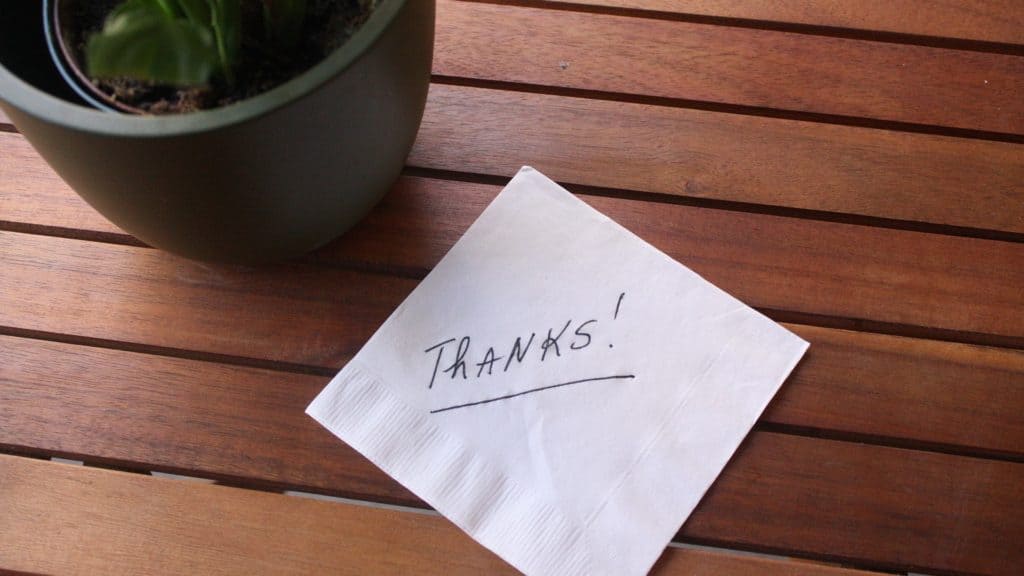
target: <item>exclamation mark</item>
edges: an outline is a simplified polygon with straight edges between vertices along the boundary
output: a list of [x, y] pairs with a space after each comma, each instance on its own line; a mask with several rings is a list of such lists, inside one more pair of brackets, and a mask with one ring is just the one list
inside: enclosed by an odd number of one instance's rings
[[[625, 293], [624, 292], [619, 295], [613, 316], [613, 320], [617, 318]], [[613, 344], [609, 343], [608, 347], [613, 349]]]

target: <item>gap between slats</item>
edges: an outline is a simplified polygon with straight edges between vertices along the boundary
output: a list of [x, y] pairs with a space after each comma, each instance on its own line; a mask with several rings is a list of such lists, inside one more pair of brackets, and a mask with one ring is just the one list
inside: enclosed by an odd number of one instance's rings
[[[354, 353], [377, 326], [415, 285], [415, 280], [333, 269], [337, 259], [374, 252], [376, 226], [372, 223], [354, 232], [349, 244], [340, 244], [312, 257], [332, 263], [322, 268], [294, 263], [267, 269], [208, 267], [186, 262], [152, 250], [99, 245], [29, 236], [7, 238], [10, 259], [7, 313], [7, 335], [182, 357], [214, 363], [231, 363], [328, 377]], [[978, 349], [960, 344], [942, 344], [925, 340], [895, 339], [862, 331], [852, 333], [865, 342], [888, 342], [887, 347], [915, 343], [904, 351], [912, 357], [936, 346], [944, 363], [955, 357], [968, 364], [994, 354], [1016, 359], [1018, 352]], [[24, 283], [35, 284], [35, 290], [49, 292], [59, 277], [71, 292], [57, 306], [69, 316], [45, 312], [47, 306], [19, 288]], [[416, 252], [392, 254], [389, 258], [424, 264], [440, 257], [447, 245], [445, 240], [413, 242]], [[846, 430], [862, 435], [906, 435], [936, 444], [956, 444], [955, 437], [921, 437], [912, 430], [883, 432], [855, 427]], [[819, 382], [851, 377], [859, 369], [857, 362], [843, 362], [816, 374]], [[804, 324], [789, 326], [813, 342], [837, 338], [844, 332], [830, 328], [815, 328]], [[828, 429], [831, 418], [782, 422], [805, 429]], [[864, 377], [869, 381], [888, 378], [902, 360], [889, 356], [886, 372]], [[161, 330], [158, 319], [164, 314], [174, 314], [177, 330], [171, 334]], [[21, 269], [35, 261], [45, 270], [58, 269], [54, 273], [34, 274]], [[1013, 442], [995, 451], [987, 442], [974, 447], [990, 454], [1012, 449]], [[957, 373], [955, 364], [932, 373], [931, 379]], [[906, 383], [916, 382], [915, 368], [904, 366]], [[355, 293], [373, 295], [357, 306], [350, 303]], [[994, 372], [990, 388], [1011, 375]], [[812, 347], [811, 363], [828, 348]], [[964, 416], [957, 410], [951, 410], [944, 420]], [[986, 399], [990, 394], [978, 393], [972, 398]], [[87, 307], [76, 303], [82, 299], [92, 301]], [[101, 292], [110, 292], [110, 305]], [[785, 315], [769, 312], [778, 321]], [[88, 266], [88, 273], [80, 273], [80, 266]], [[235, 286], [251, 286], [240, 293]], [[63, 254], [56, 260], [46, 254]]]
[[[963, 14], [941, 14], [949, 20], [942, 21], [935, 17], [935, 10], [958, 10], [956, 4], [937, 7], [925, 5], [910, 7], [906, 3], [888, 2], [894, 9], [905, 8], [919, 13], [901, 14], [902, 18], [870, 21], [866, 15], [850, 14], [836, 17], [835, 7], [764, 2], [694, 2], [635, 0], [462, 0], [482, 3], [684, 22], [883, 42], [1015, 55], [1024, 55], [1024, 18], [1012, 13], [1012, 2], [1005, 2], [1006, 6], [990, 6], [991, 18], [985, 21], [971, 6], [964, 7], [976, 18], [965, 26]], [[854, 9], [858, 6], [842, 6], [839, 11]], [[954, 26], [960, 30], [960, 34], [951, 33]], [[924, 17], [919, 12], [933, 12]], [[991, 20], [1005, 20], [998, 25]], [[1016, 16], [1018, 23], [1011, 22]]]
[[[819, 407], [834, 402], [847, 406], [850, 398], [841, 403], [843, 393], [832, 393], [835, 397], [830, 400], [829, 385], [856, 386], [846, 372], [855, 370], [855, 363], [843, 368], [844, 373], [834, 378], [838, 383], [831, 383], [820, 369], [799, 368], [753, 429], [791, 435], [908, 449], [960, 456], [1024, 463], [1024, 443], [1015, 447], [1015, 440], [1024, 438], [1020, 433], [1007, 429], [1005, 419], [991, 413], [985, 416], [983, 398], [995, 398], [1004, 406], [1014, 406], [1016, 401], [1007, 393], [1008, 384], [992, 381], [987, 390], [972, 388], [962, 407], [966, 416], [950, 409], [943, 429], [934, 417], [924, 417], [919, 413], [940, 410], [921, 398], [925, 393], [908, 394], [913, 388], [906, 388], [902, 397], [894, 395], [899, 386], [879, 382], [876, 378], [896, 376], [876, 376], [859, 385], [863, 390], [872, 389], [886, 411], [903, 402], [905, 425], [897, 426], [891, 421], [879, 431], [868, 432], [858, 420], [860, 413], [868, 413], [873, 409], [864, 402], [868, 393], [851, 394], [858, 404], [847, 409], [855, 413], [815, 413], [811, 398], [821, 396]], [[39, 341], [42, 348], [47, 342], [107, 350], [113, 353], [143, 354], [150, 356], [229, 367], [235, 371], [254, 369], [278, 373], [286, 380], [298, 376], [320, 378], [323, 386], [348, 359], [342, 360], [337, 366], [295, 365], [252, 358], [217, 355], [191, 350], [139, 345], [63, 334], [36, 332], [0, 327], [0, 341], [5, 337]], [[150, 470], [147, 465], [116, 458], [95, 461], [137, 471]], [[40, 455], [87, 460], [96, 455], [84, 452], [43, 450]], [[958, 442], [949, 422], [964, 417], [979, 420], [964, 422], [965, 436]], [[825, 329], [785, 323], [787, 328], [815, 341], [810, 335]], [[993, 367], [984, 367], [984, 374], [998, 378], [1013, 378], [1011, 371], [1002, 376]], [[30, 447], [6, 443], [6, 449], [16, 453], [33, 452]], [[162, 472], [194, 474], [195, 470], [157, 467]], [[980, 437], [1001, 442], [999, 447], [978, 445]], [[194, 370], [199, 375], [214, 368], [196, 363]], [[999, 432], [990, 434], [975, 433], [979, 425]], [[951, 362], [946, 371], [964, 372], [963, 367]], [[900, 368], [906, 377], [913, 369], [913, 361]], [[244, 478], [223, 476], [219, 480], [240, 483]], [[815, 382], [823, 391], [807, 387]], [[964, 382], [969, 381], [974, 375], [964, 374]], [[922, 390], [930, 390], [936, 386], [918, 386]], [[975, 445], [965, 444], [966, 438], [972, 438]], [[912, 339], [903, 339], [905, 344], [915, 344]], [[1024, 378], [1024, 368], [1017, 372]], [[908, 360], [921, 361], [908, 355]]]
[[742, 116], [785, 120], [915, 134], [945, 136], [965, 139], [1024, 144], [1024, 134], [891, 120], [868, 117], [756, 106], [716, 101], [697, 100], [641, 94], [493, 79], [464, 77], [434, 74], [432, 80], [433, 84], [505, 91], [507, 92], [568, 97], [601, 101], [648, 105], [686, 110], [695, 110]]
[[[655, 66], [655, 72], [621, 82], [598, 66], [582, 81], [573, 77], [569, 55], [562, 74], [553, 71], [529, 51], [533, 42], [546, 41], [552, 55], [567, 50], [557, 39], [557, 18], [552, 25], [548, 14], [585, 17], [565, 25], [564, 34], [581, 24], [607, 28], [610, 33], [634, 24], [698, 26], [686, 34], [663, 34], [668, 43], [715, 25], [647, 18], [647, 11], [627, 16], [580, 10], [585, 3], [501, 3], [458, 0], [441, 0], [434, 71], [436, 80], [524, 91], [533, 91], [774, 117], [1024, 143], [1024, 120], [1012, 88], [1019, 80], [1020, 66], [1008, 65], [1020, 59], [998, 60], [1001, 54], [988, 54], [996, 60], [984, 60], [984, 53], [938, 48], [929, 57], [911, 52], [888, 55], [874, 45], [883, 43], [866, 40], [850, 40], [851, 45], [830, 46], [826, 36], [809, 36], [782, 51], [786, 58], [799, 58], [809, 52], [835, 50], [853, 52], [846, 62], [858, 62], [860, 51], [876, 60], [877, 72], [861, 71], [846, 79], [829, 79], [830, 74], [819, 70], [816, 79], [839, 82], [827, 91], [808, 78], [796, 82], [802, 90], [816, 90], [809, 99], [795, 93], [777, 99], [767, 96], [787, 92], [787, 81], [777, 79], [797, 73], [800, 66], [812, 66], [819, 58], [808, 58], [785, 65], [767, 57], [767, 65], [783, 67], [784, 73], [764, 75], [762, 69], [735, 63], [755, 60], [755, 56], [723, 58], [717, 51], [694, 55], [695, 64], [711, 59], [721, 70], [662, 69], [665, 55], [652, 52], [631, 64]], [[523, 41], [498, 28], [476, 24], [520, 17], [535, 18], [533, 38], [514, 52], [516, 58], [499, 58], [496, 65], [482, 68], [474, 63], [503, 48], [500, 39]], [[939, 70], [958, 83], [956, 98], [944, 83], [903, 94], [919, 84], [929, 84], [938, 73], [915, 76], [914, 68], [930, 66], [943, 57], [953, 59], [975, 53], [983, 60], [950, 64], [951, 70]], [[777, 45], [806, 35], [778, 32], [780, 42], [767, 42], [769, 53]], [[757, 33], [774, 31], [718, 26], [726, 36], [733, 30], [748, 30], [756, 40]], [[489, 36], [484, 50], [478, 50], [469, 45], [480, 35]], [[683, 81], [697, 72], [708, 77], [706, 82]], [[584, 42], [580, 50], [601, 51], [601, 45]], [[590, 52], [576, 54], [577, 66], [589, 57]], [[980, 71], [991, 67], [992, 86]], [[888, 70], [893, 67], [905, 66], [899, 74], [911, 74], [905, 78]], [[672, 58], [687, 50], [666, 48]], [[746, 42], [733, 42], [725, 44], [739, 50]], [[610, 67], [616, 65], [615, 53], [608, 53]], [[649, 77], [657, 80], [644, 89]], [[967, 75], [973, 80], [965, 83], [960, 77]], [[913, 45], [887, 44], [910, 49]], [[764, 91], [749, 88], [763, 85]], [[707, 42], [695, 44], [701, 50]]]
[[[404, 498], [382, 496], [376, 491], [367, 493], [355, 492], [349, 489], [328, 489], [289, 482], [275, 482], [255, 479], [248, 477], [210, 473], [209, 470], [161, 466], [161, 473], [148, 462], [133, 462], [104, 458], [95, 458], [90, 455], [64, 452], [45, 451], [0, 445], [0, 457], [13, 457], [75, 465], [133, 475], [161, 477], [166, 475], [178, 481], [210, 484], [237, 489], [276, 494], [298, 493], [315, 500], [337, 500], [364, 507], [401, 510], [405, 513], [427, 513], [432, 516], [437, 514], [427, 504], [410, 495]], [[938, 570], [932, 568], [833, 554], [823, 551], [810, 552], [800, 548], [774, 545], [764, 545], [748, 540], [689, 535], [684, 531], [675, 536], [669, 547], [686, 548], [714, 548], [722, 551], [778, 558], [804, 559], [817, 563], [833, 564], [853, 570], [864, 570], [887, 573], [919, 570], [931, 574], [969, 575], [975, 572]], [[783, 435], [787, 433], [755, 429], [750, 434], [766, 432]], [[6, 570], [0, 569], [0, 574], [8, 574]], [[838, 439], [825, 438], [834, 442]]]
[[[1024, 135], [989, 131], [956, 128], [934, 125], [882, 120], [872, 118], [797, 111], [705, 101], [676, 99], [642, 95], [503, 81], [457, 77], [434, 74], [431, 79], [433, 84], [500, 90], [523, 93], [570, 97], [603, 101], [652, 105], [673, 108], [697, 110], [737, 115], [800, 121], [880, 130], [933, 135], [1011, 143], [1024, 143]], [[18, 129], [0, 109], [0, 133], [18, 133]]]
[[[1021, 309], [1009, 305], [1015, 296], [1012, 277], [1021, 273], [1019, 244], [959, 238], [749, 214], [728, 215], [703, 208], [675, 206], [670, 210], [627, 200], [592, 197], [587, 200], [654, 244], [778, 320], [954, 341], [1011, 347], [1024, 347], [1024, 336], [1009, 330]], [[424, 276], [496, 193], [499, 187], [407, 177], [363, 223], [332, 245], [303, 259], [319, 268], [352, 269], [416, 279]], [[827, 260], [820, 264], [847, 279], [832, 288], [849, 292], [850, 282], [863, 285], [846, 298], [806, 295], [806, 281], [775, 287], [777, 277], [756, 271], [768, 265], [798, 279], [810, 271], [808, 263], [789, 254], [795, 245], [818, 237], [805, 255]], [[859, 264], [842, 260], [820, 247], [820, 238], [835, 238], [833, 248], [857, 256]], [[743, 248], [745, 230], [762, 228], [763, 242]], [[393, 233], [403, 229], [416, 241], [395, 243]], [[865, 252], [864, 243], [883, 243], [890, 249], [879, 252]], [[736, 268], [734, 260], [755, 258], [758, 264]], [[76, 214], [83, 207], [71, 196], [66, 197]], [[93, 213], [92, 218], [107, 231], [114, 228]], [[945, 318], [955, 311], [966, 323]], [[715, 261], [723, 258], [733, 264], [719, 266]], [[916, 298], [918, 311], [907, 315]], [[927, 289], [919, 285], [927, 277]], [[975, 310], [967, 314], [966, 303]], [[78, 223], [89, 219], [74, 217]]]
[[[925, 233], [1018, 243], [1024, 243], [1024, 232], [1009, 232], [1001, 230], [889, 218], [844, 212], [838, 212], [699, 197], [695, 197], [659, 192], [638, 191], [622, 188], [612, 188], [562, 181], [558, 181], [560, 185], [579, 196], [613, 198], [651, 203], [681, 205], [727, 211], [785, 217]], [[440, 180], [446, 180], [495, 186], [504, 186], [508, 181], [507, 177], [493, 174], [462, 172], [443, 169], [406, 166], [402, 172], [402, 176]], [[53, 228], [50, 232], [44, 227], [35, 227], [21, 223], [0, 220], [0, 229], [5, 229], [73, 238], [92, 239], [91, 231], [66, 228]], [[126, 235], [124, 239], [110, 241], [116, 243], [125, 243], [137, 240]]]
[[1024, 60], [1016, 56], [698, 24], [451, 0], [439, 0], [434, 71], [437, 75], [658, 97], [685, 101], [716, 102], [765, 109], [774, 109], [1022, 135], [1024, 131], [1024, 114], [1017, 93], [1024, 89]]
[[[500, 185], [523, 164], [529, 164], [576, 191], [586, 194], [750, 212], [1018, 242], [1024, 239], [1024, 148], [1020, 145], [883, 131], [643, 105], [435, 84], [431, 89], [419, 137], [410, 156], [408, 174]], [[0, 216], [11, 230], [28, 231], [25, 224], [82, 229], [81, 220], [42, 217], [75, 209], [71, 192], [19, 135], [0, 134], [4, 155], [0, 157]], [[94, 216], [85, 220], [104, 232], [119, 232], [96, 223]], [[512, 138], [493, 138], [503, 130], [512, 130]], [[54, 206], [29, 206], [32, 201]]]
[[[362, 574], [386, 571], [449, 574], [514, 574], [513, 570], [439, 517], [348, 503], [327, 503], [214, 486], [198, 486], [173, 480], [149, 478], [0, 456], [0, 478], [6, 478], [14, 490], [25, 491], [7, 504], [14, 517], [39, 525], [39, 518], [57, 519], [61, 530], [41, 529], [57, 536], [57, 541], [33, 539], [30, 532], [8, 533], [4, 539], [19, 544], [7, 561], [34, 570], [61, 572], [85, 566], [100, 572], [156, 561], [166, 569], [187, 572], [194, 570], [194, 562], [201, 558], [205, 574], [293, 571]], [[784, 558], [753, 557], [728, 550], [669, 547], [654, 568], [653, 576], [721, 574], [806, 574], [816, 576], [870, 576], [864, 572]], [[138, 538], [140, 546], [124, 556], [123, 538]], [[123, 535], [126, 525], [135, 525], [142, 535]], [[54, 556], [53, 547], [82, 552]], [[232, 509], [230, 526], [218, 511]], [[83, 540], [95, 539], [94, 546], [81, 546]], [[277, 548], [269, 554], [253, 548]], [[275, 522], [265, 523], [266, 516], [274, 516]]]
[[[932, 573], [1004, 573], [1021, 551], [1005, 545], [1022, 520], [1012, 512], [1020, 505], [1015, 489], [1021, 470], [1018, 465], [883, 448], [755, 432], [744, 443], [677, 537], [678, 541], [711, 544], [724, 547], [838, 562], [874, 569], [926, 571]], [[345, 457], [321, 452], [316, 468], [332, 468], [331, 485], [343, 485], [356, 479], [346, 477], [356, 468], [375, 489], [396, 484], [355, 454]], [[951, 540], [961, 541], [958, 554], [947, 554]], [[937, 493], [944, 490], [958, 490], [955, 499]], [[414, 498], [402, 505], [424, 506]], [[334, 439], [339, 451], [350, 452]], [[299, 472], [297, 461], [287, 469]]]
[[[272, 339], [271, 345], [302, 345], [302, 349], [295, 348], [296, 354], [316, 353], [317, 348], [325, 343], [329, 344], [329, 350], [323, 350], [331, 366], [339, 366], [346, 358], [344, 351], [356, 348], [367, 335], [366, 325], [373, 325], [385, 316], [401, 297], [403, 287], [387, 287], [391, 281], [385, 277], [377, 277], [379, 281], [367, 287], [369, 279], [350, 274], [329, 274], [322, 272], [314, 274], [302, 269], [290, 268], [271, 274], [261, 274], [253, 272], [241, 272], [237, 274], [223, 274], [214, 269], [203, 269], [174, 260], [165, 255], [146, 250], [112, 247], [110, 251], [85, 243], [65, 242], [45, 242], [36, 255], [57, 254], [69, 256], [74, 252], [84, 250], [81, 261], [68, 264], [69, 270], [87, 270], [90, 277], [100, 276], [109, 287], [120, 287], [121, 281], [114, 282], [111, 277], [119, 277], [113, 271], [122, 265], [133, 271], [131, 277], [122, 278], [131, 294], [148, 291], [131, 289], [133, 278], [148, 278], [169, 289], [178, 284], [184, 283], [190, 286], [224, 286], [232, 294], [252, 294], [260, 298], [283, 292], [298, 300], [290, 306], [287, 301], [277, 300], [275, 306], [259, 306], [250, 299], [240, 303], [240, 307], [218, 312], [217, 307], [207, 313], [213, 325], [227, 324], [219, 330], [224, 334], [242, 333], [243, 329], [232, 323], [241, 322], [245, 327], [245, 333], [252, 336], [251, 342], [259, 344], [261, 334], [274, 333], [279, 335]], [[318, 380], [303, 387], [305, 395], [298, 393], [294, 387], [279, 387], [279, 374], [264, 376], [272, 379], [273, 386], [252, 394], [236, 391], [232, 383], [216, 377], [202, 379], [206, 384], [202, 389], [202, 394], [195, 396], [192, 411], [220, 404], [231, 406], [231, 414], [255, 416], [251, 409], [238, 410], [238, 403], [229, 400], [216, 402], [213, 387], [219, 384], [228, 386], [229, 398], [238, 398], [237, 394], [256, 402], [266, 401], [275, 394], [292, 409], [270, 407], [269, 417], [258, 419], [262, 423], [280, 423], [283, 414], [292, 414], [297, 418], [302, 417], [301, 409], [323, 382]], [[226, 300], [211, 294], [202, 300], [184, 293], [174, 299], [174, 305], [179, 313], [177, 320], [179, 329], [188, 330], [190, 314], [179, 314], [184, 310], [195, 308], [202, 309], [202, 302], [222, 302]], [[299, 458], [296, 451], [317, 449], [317, 444], [312, 437], [292, 442], [285, 440], [291, 434], [301, 433], [303, 428], [289, 421], [279, 433], [270, 432], [271, 436], [280, 434], [290, 458]], [[73, 385], [85, 372], [66, 359], [58, 362], [32, 362], [30, 369], [40, 366], [47, 370], [60, 369], [71, 370], [72, 377], [55, 376], [48, 372], [41, 374], [50, 382], [66, 382]], [[136, 412], [145, 407], [160, 410], [160, 405], [148, 402], [131, 402], [126, 400], [114, 404], [118, 406], [132, 406], [132, 410], [118, 411], [118, 430], [128, 430], [124, 414]], [[103, 381], [118, 387], [126, 382], [124, 378], [109, 376], [116, 363], [86, 361], [83, 366], [101, 366]], [[285, 314], [281, 321], [268, 325], [243, 312], [244, 308], [254, 308], [266, 312], [272, 310], [274, 314]], [[158, 302], [142, 302], [133, 312], [136, 322], [154, 314], [161, 318]], [[166, 370], [156, 372], [160, 379], [157, 384], [164, 394], [177, 392], [186, 394], [197, 388], [190, 386], [166, 386]], [[375, 482], [366, 483], [356, 478], [352, 478], [358, 487], [348, 487], [359, 495], [380, 489]], [[350, 300], [359, 304], [343, 305], [335, 311], [323, 310], [321, 298], [325, 298], [327, 294], [334, 294], [329, 299], [343, 303]], [[363, 293], [372, 293], [370, 298], [347, 298], [345, 286], [351, 286]], [[845, 375], [848, 371], [839, 366], [832, 366], [821, 373], [825, 377]], [[954, 469], [984, 465], [972, 460], [947, 463]], [[835, 450], [851, 450], [859, 452], [854, 443], [827, 443]], [[903, 408], [897, 403], [880, 404], [873, 400], [868, 405], [879, 410]], [[190, 427], [194, 435], [198, 430], [199, 415], [188, 411]], [[94, 386], [72, 386], [71, 390], [79, 394], [93, 395]], [[292, 277], [296, 282], [286, 283], [286, 290], [275, 289], [276, 281], [283, 276]], [[949, 349], [939, 345], [940, 350], [934, 351], [937, 357], [948, 358], [951, 350], [962, 350], [958, 345]], [[118, 312], [117, 307], [108, 308], [101, 302], [94, 302], [95, 307], [115, 316]], [[810, 339], [820, 345], [812, 348], [808, 361], [812, 361], [816, 352], [822, 350], [820, 337]], [[167, 417], [174, 412], [165, 410], [158, 413], [155, 422], [167, 422]], [[310, 474], [316, 474], [316, 470], [284, 464], [284, 470], [304, 470]], [[97, 433], [101, 433], [94, 426], [103, 419], [88, 418], [87, 427]], [[335, 471], [325, 485], [332, 486], [344, 474]], [[214, 448], [210, 447], [198, 452], [192, 449], [185, 461]], [[60, 404], [69, 407], [81, 407], [82, 402], [68, 400]], [[239, 451], [235, 446], [227, 457], [227, 462], [233, 462]], [[923, 462], [928, 460], [922, 452], [916, 450], [914, 458]], [[328, 323], [303, 321], [314, 318], [335, 319]], [[243, 293], [233, 289], [240, 281], [248, 287]], [[248, 461], [256, 462], [256, 452], [247, 449]], [[268, 474], [275, 470], [280, 473], [283, 465], [267, 466]], [[57, 394], [56, 386], [45, 387], [33, 386], [32, 389], [50, 390]], [[323, 454], [310, 456], [311, 461], [324, 462]], [[1019, 406], [1019, 402], [1004, 399], [1006, 407]], [[68, 280], [68, 289], [73, 289], [81, 280]], [[295, 333], [286, 327], [296, 325], [305, 329]], [[966, 417], [968, 413], [955, 406], [954, 415], [960, 414]], [[66, 436], [78, 439], [89, 439], [86, 435], [77, 434]], [[353, 462], [349, 461], [341, 471], [351, 471]], [[34, 409], [38, 409], [39, 397], [32, 397]], [[331, 327], [341, 319], [346, 319], [346, 325]], [[967, 426], [955, 426], [969, 433], [975, 431]], [[37, 447], [41, 443], [37, 434], [31, 442]], [[949, 368], [935, 367], [936, 373], [945, 373]], [[255, 376], [248, 373], [245, 382], [254, 382]], [[32, 410], [22, 411], [15, 410], [14, 417], [23, 412], [29, 416]], [[0, 407], [13, 408], [10, 402], [3, 402]], [[152, 359], [146, 358], [147, 364], [152, 367], [156, 362]], [[887, 365], [882, 371], [884, 378], [891, 367]], [[916, 345], [936, 346], [936, 343], [917, 343]], [[860, 363], [855, 362], [846, 367], [855, 369]], [[907, 413], [900, 410], [895, 416], [904, 417]], [[145, 372], [134, 369], [130, 371], [145, 376]], [[250, 424], [243, 423], [242, 428], [249, 431]], [[85, 294], [96, 295], [95, 290], [87, 290]], [[407, 288], [414, 283], [408, 281], [402, 284]], [[861, 462], [866, 465], [873, 461], [869, 458]], [[793, 378], [801, 378], [799, 368]], [[327, 435], [320, 431], [329, 441], [337, 443]], [[43, 283], [39, 289], [49, 292]], [[289, 310], [299, 316], [287, 316]], [[132, 434], [132, 442], [137, 442], [136, 434]], [[185, 373], [193, 374], [193, 370], [186, 368]], [[857, 338], [869, 338], [862, 334], [857, 334]], [[191, 434], [184, 434], [181, 438], [191, 438]], [[315, 279], [321, 279], [316, 285], [311, 285]], [[217, 434], [223, 440], [231, 437]], [[385, 292], [383, 300], [376, 297]], [[830, 442], [814, 438], [815, 442]], [[755, 435], [772, 434], [765, 432], [759, 432]], [[977, 352], [972, 350], [969, 359]], [[121, 252], [119, 257], [111, 252]], [[964, 394], [963, 389], [958, 389], [959, 394]], [[179, 465], [183, 460], [173, 460]], [[830, 550], [829, 546], [818, 550]], [[373, 309], [368, 314], [366, 307]], [[33, 358], [37, 358], [36, 354], [29, 354]], [[52, 428], [44, 425], [43, 430]], [[312, 423], [306, 422], [307, 429]], [[210, 368], [220, 368], [213, 364]], [[893, 346], [885, 345], [887, 350]], [[874, 362], [865, 362], [870, 366]], [[1009, 352], [1002, 351], [1003, 356]]]

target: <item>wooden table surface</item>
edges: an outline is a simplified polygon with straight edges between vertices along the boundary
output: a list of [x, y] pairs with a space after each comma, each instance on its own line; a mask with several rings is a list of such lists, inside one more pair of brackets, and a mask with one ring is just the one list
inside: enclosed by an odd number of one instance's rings
[[[419, 138], [400, 182], [372, 215], [349, 234], [304, 259], [259, 269], [200, 265], [148, 248], [96, 215], [53, 173], [6, 118], [0, 117], [0, 570], [51, 574], [174, 573], [499, 574], [513, 571], [305, 415], [303, 408], [451, 246], [519, 166], [530, 163], [651, 243], [813, 343], [809, 352], [654, 569], [657, 574], [807, 574], [836, 576], [880, 572], [1024, 574], [1024, 4], [1019, 0], [888, 0], [791, 2], [726, 0], [439, 0], [433, 85]], [[293, 492], [344, 497], [348, 502], [314, 500]], [[212, 482], [154, 477], [150, 472], [184, 475]]]

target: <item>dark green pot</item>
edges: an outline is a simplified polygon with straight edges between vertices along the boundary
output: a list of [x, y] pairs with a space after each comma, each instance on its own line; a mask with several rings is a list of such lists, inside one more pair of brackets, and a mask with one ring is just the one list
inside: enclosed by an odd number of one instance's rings
[[198, 260], [247, 263], [279, 259], [304, 253], [330, 241], [355, 224], [377, 203], [398, 177], [421, 121], [431, 71], [435, 0], [383, 0], [367, 22], [342, 48], [302, 75], [269, 92], [228, 107], [177, 116], [139, 117], [93, 110], [78, 104], [50, 61], [43, 36], [42, 13], [39, 0], [3, 0], [0, 9], [0, 105], [40, 154], [88, 203], [121, 228], [153, 246]]

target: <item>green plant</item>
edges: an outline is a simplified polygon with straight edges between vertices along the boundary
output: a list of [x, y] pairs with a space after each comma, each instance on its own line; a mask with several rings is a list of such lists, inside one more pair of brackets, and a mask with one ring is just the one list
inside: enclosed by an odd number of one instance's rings
[[[90, 38], [86, 47], [87, 74], [95, 78], [128, 77], [153, 83], [186, 86], [206, 84], [214, 77], [221, 77], [229, 84], [233, 84], [243, 35], [241, 0], [126, 0], [107, 17], [102, 30]], [[292, 50], [299, 41], [306, 8], [306, 0], [263, 0], [264, 40], [276, 51]]]

